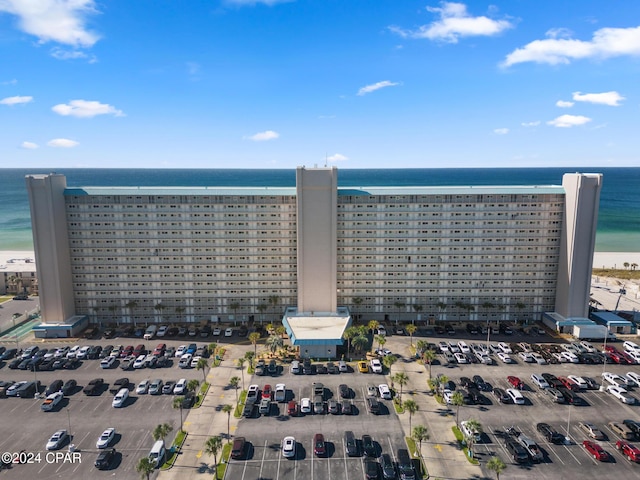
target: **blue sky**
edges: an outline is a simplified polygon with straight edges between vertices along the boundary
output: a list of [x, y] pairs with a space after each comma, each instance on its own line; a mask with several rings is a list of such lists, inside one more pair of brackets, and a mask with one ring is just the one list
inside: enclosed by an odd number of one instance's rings
[[636, 0], [519, 0], [454, 2], [389, 0], [0, 0], [0, 167], [294, 168], [299, 165], [330, 164], [343, 168], [426, 167], [637, 166], [640, 101], [640, 3]]

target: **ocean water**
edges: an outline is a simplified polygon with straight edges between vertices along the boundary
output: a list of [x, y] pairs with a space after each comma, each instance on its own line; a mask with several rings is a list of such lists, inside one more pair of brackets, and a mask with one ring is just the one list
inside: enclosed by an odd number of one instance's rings
[[[573, 168], [461, 169], [338, 169], [338, 186], [402, 186], [475, 185], [560, 185], [563, 173], [584, 172], [604, 173], [596, 241], [596, 252], [640, 252], [640, 168], [591, 168], [583, 169]], [[24, 177], [28, 174], [57, 172], [67, 176], [67, 186], [295, 186], [295, 170], [288, 169], [68, 169], [0, 169], [0, 250], [33, 250], [29, 206]]]

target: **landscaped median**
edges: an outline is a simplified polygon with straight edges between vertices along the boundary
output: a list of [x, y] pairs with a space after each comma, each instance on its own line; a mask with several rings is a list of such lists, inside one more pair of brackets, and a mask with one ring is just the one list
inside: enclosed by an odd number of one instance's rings
[[230, 455], [232, 447], [232, 443], [226, 443], [223, 447], [222, 452], [221, 459], [219, 463], [216, 468], [216, 479], [220, 479], [224, 478]]
[[478, 465], [480, 463], [475, 458], [469, 455], [469, 451], [466, 442], [462, 433], [457, 426], [452, 426], [452, 430], [460, 448], [461, 448], [464, 453], [465, 457], [468, 461], [470, 463], [474, 465]]
[[237, 404], [235, 408], [234, 415], [235, 418], [241, 418], [243, 409], [246, 399], [247, 394], [247, 390], [242, 390], [239, 396], [239, 399]]
[[196, 402], [192, 408], [197, 408], [201, 406], [207, 393], [209, 388], [210, 388], [210, 384], [208, 382], [204, 382], [200, 387], [199, 393], [198, 393]]
[[181, 429], [177, 434], [173, 442], [171, 448], [167, 452], [167, 458], [165, 462], [161, 467], [161, 470], [167, 470], [171, 468], [174, 464], [178, 456], [185, 441], [187, 436], [187, 432]]
[[418, 469], [419, 478], [429, 478], [429, 474], [423, 459], [414, 439], [410, 437], [405, 437], [405, 442], [412, 459], [413, 459], [415, 465], [415, 460], [417, 460], [419, 465], [419, 471]]

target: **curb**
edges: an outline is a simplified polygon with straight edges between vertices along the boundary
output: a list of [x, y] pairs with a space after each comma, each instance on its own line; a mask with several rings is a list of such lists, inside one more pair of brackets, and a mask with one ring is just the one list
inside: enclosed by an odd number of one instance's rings
[[172, 445], [172, 448], [175, 447], [177, 452], [174, 457], [172, 463], [171, 463], [167, 466], [166, 462], [160, 469], [162, 471], [167, 471], [171, 469], [175, 464], [181, 452], [182, 447], [186, 441], [186, 440], [188, 436], [188, 432], [185, 432], [185, 434], [180, 445]]

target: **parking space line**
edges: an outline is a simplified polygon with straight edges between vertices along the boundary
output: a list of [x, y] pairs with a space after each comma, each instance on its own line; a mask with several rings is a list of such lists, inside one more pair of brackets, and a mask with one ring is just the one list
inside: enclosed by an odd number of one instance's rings
[[260, 465], [260, 473], [259, 478], [262, 478], [263, 464], [264, 466], [265, 457], [267, 449], [267, 440], [265, 440], [263, 448], [263, 454], [262, 459]]

